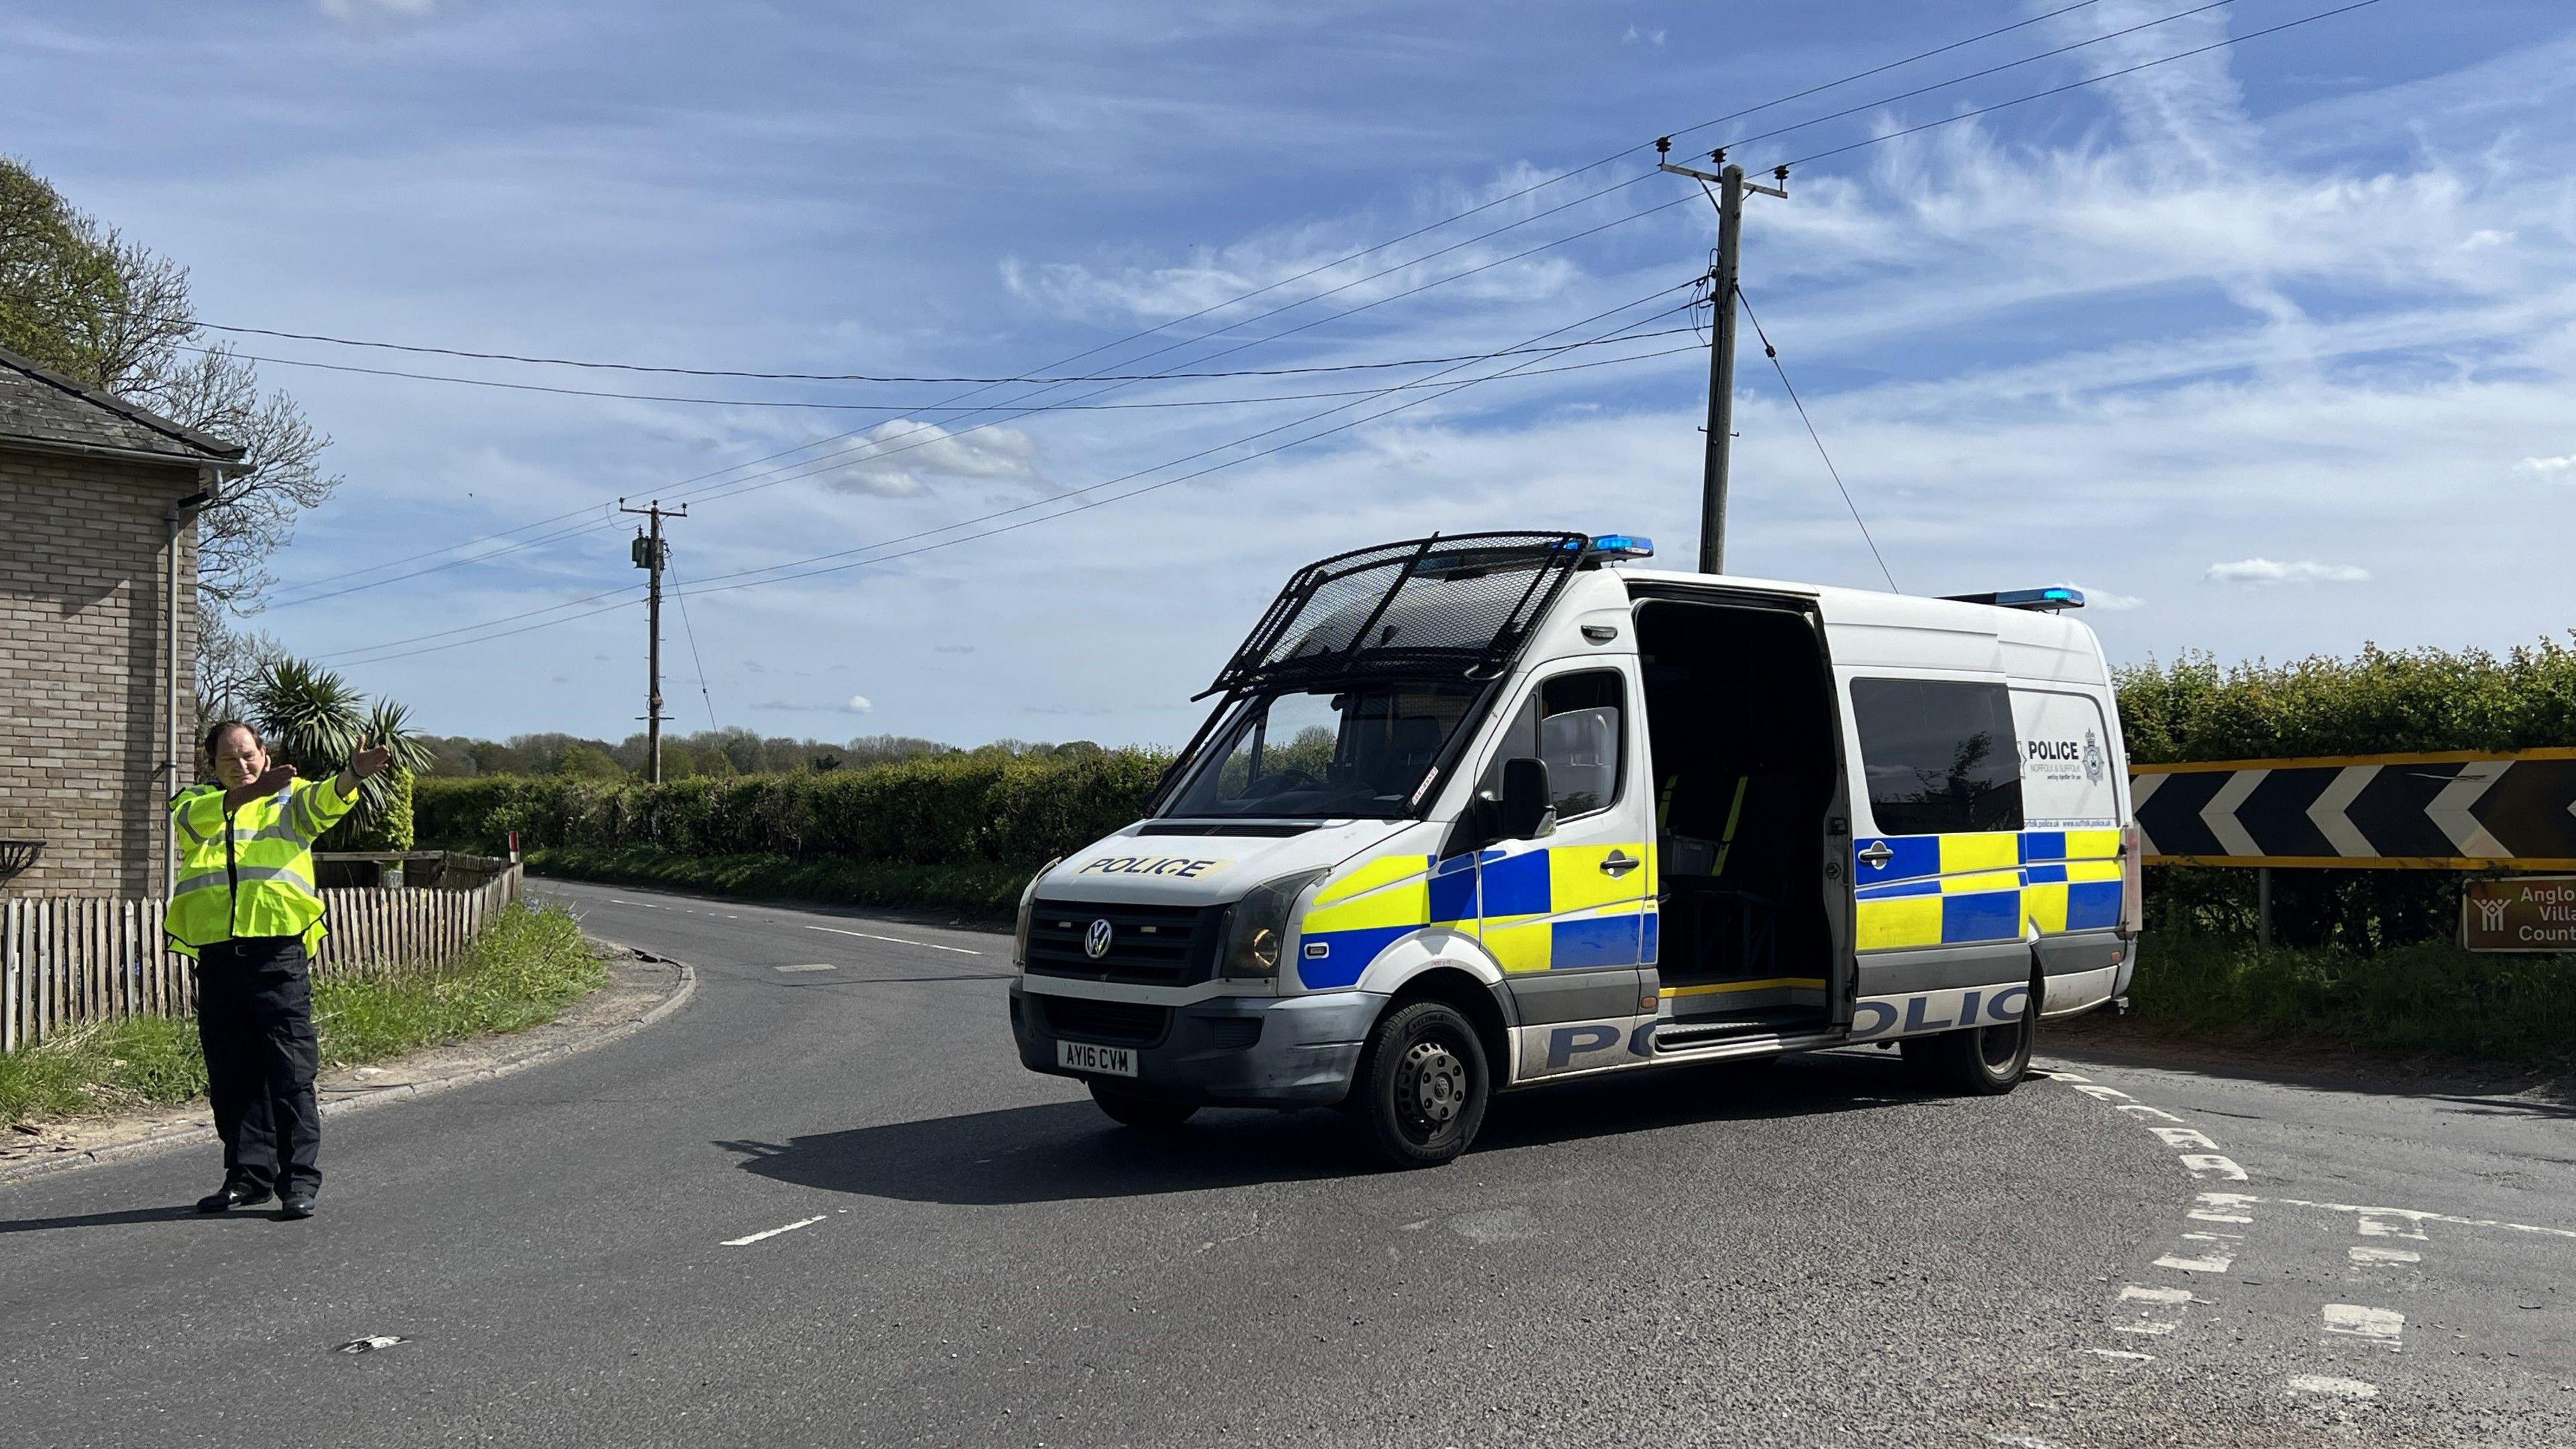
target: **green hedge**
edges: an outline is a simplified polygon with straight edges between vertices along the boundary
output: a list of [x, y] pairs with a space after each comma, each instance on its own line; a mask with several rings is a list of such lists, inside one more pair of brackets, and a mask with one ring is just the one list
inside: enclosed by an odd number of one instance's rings
[[1069, 761], [976, 755], [916, 759], [869, 768], [672, 782], [657, 786], [525, 777], [419, 778], [413, 808], [419, 838], [445, 848], [491, 852], [505, 848], [508, 832], [519, 831], [523, 848], [645, 846], [692, 856], [766, 855], [796, 861], [847, 859], [920, 865], [1037, 864], [1136, 820], [1168, 757], [1143, 751], [1115, 751]]
[[[2356, 658], [2313, 657], [2279, 665], [2256, 661], [2223, 668], [2206, 654], [2120, 670], [2116, 678], [2124, 734], [2133, 764], [2453, 750], [2503, 751], [2576, 745], [2576, 647], [2546, 639], [2508, 652], [2366, 649]], [[2275, 940], [2288, 945], [2365, 952], [2448, 938], [2456, 933], [2461, 875], [2450, 871], [2274, 870]], [[2255, 933], [2256, 873], [2245, 869], [2160, 867], [2146, 874], [2148, 923], [2154, 929], [2244, 938]]]

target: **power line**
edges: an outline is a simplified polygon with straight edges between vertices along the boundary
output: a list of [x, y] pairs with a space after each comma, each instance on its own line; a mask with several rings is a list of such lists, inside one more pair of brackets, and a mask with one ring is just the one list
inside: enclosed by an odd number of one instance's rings
[[[813, 475], [812, 471], [798, 472], [799, 469], [814, 470], [846, 465], [853, 462], [871, 461], [911, 450], [918, 447], [963, 436], [1008, 423], [1033, 414], [1063, 408], [1129, 385], [1125, 383], [1114, 383], [1077, 395], [1069, 401], [1056, 403], [1036, 403], [1024, 408], [1019, 407], [1019, 403], [1036, 394], [1024, 394], [1023, 398], [996, 405], [994, 410], [1018, 408], [1008, 416], [996, 418], [951, 431], [926, 423], [897, 436], [906, 437], [925, 433], [929, 435], [916, 442], [896, 448], [885, 448], [884, 443], [889, 440], [873, 440], [854, 448], [797, 463], [784, 465], [771, 471], [774, 475], [764, 482], [755, 482], [751, 479], [763, 476], [756, 474], [748, 478], [710, 484], [693, 492], [675, 491], [669, 495], [678, 498], [695, 499], [715, 496], [728, 490], [732, 496]], [[1648, 207], [1523, 250], [1387, 295], [1269, 335], [1244, 341], [1201, 358], [1205, 361], [1239, 352], [1254, 346], [1337, 320], [1424, 292], [1530, 256], [1643, 218], [1669, 209], [1682, 203], [1683, 198]], [[325, 593], [273, 602], [271, 606], [279, 608], [295, 607], [418, 577], [467, 562], [491, 559], [561, 538], [570, 537], [598, 531], [612, 525], [613, 520], [603, 520], [597, 523], [578, 525], [485, 554], [472, 559], [456, 559], [385, 579], [374, 580]], [[1338, 291], [1414, 264], [1407, 263], [1331, 290]], [[1145, 355], [1153, 356], [1208, 337], [1187, 339]], [[1579, 202], [1621, 188], [1613, 187], [1577, 200]], [[838, 438], [847, 438], [865, 429], [840, 434]], [[585, 509], [558, 517], [570, 517], [589, 510]], [[719, 474], [701, 475], [712, 479]], [[1262, 316], [1273, 315], [1282, 307]], [[874, 450], [861, 453], [861, 447]], [[1053, 388], [1041, 388], [1039, 392], [1049, 391]], [[1622, 188], [1633, 183], [1621, 183]], [[836, 437], [825, 442], [839, 441]], [[801, 449], [786, 450], [792, 452], [805, 450]], [[1480, 360], [1480, 356], [1468, 360]], [[479, 539], [467, 543], [484, 541]]]
[[[863, 403], [778, 399], [728, 398], [632, 393], [535, 384], [240, 353], [234, 355], [249, 361], [348, 373], [547, 394], [622, 400], [769, 409], [858, 410], [906, 414], [992, 411], [992, 405]], [[1296, 368], [1114, 376], [1117, 381], [1167, 381], [1368, 371], [1480, 360], [1493, 354], [1467, 354]], [[1136, 410], [1238, 405], [1364, 394], [1376, 389], [1101, 404], [1068, 403], [1049, 405], [1044, 411]], [[1567, 344], [1525, 351], [1555, 353], [1635, 339], [1624, 337]], [[1679, 328], [1635, 337], [1675, 336], [1693, 329]], [[1554, 369], [1538, 369], [1526, 375], [1542, 375]], [[191, 353], [207, 349], [180, 348]]]
[[[466, 359], [669, 375], [786, 381], [1010, 384], [1098, 380], [1099, 374], [1062, 378], [1039, 375], [984, 377], [699, 368], [468, 349], [124, 313], [139, 320], [186, 324], [224, 333]], [[1492, 209], [1608, 164], [1646, 148], [1631, 145], [1584, 166], [1555, 174], [1520, 189], [1194, 312], [1064, 359], [1067, 363], [1214, 313]], [[1690, 134], [2028, 27], [2095, 4], [2099, 0], [2080, 1], [1852, 73], [1671, 132], [1672, 137]]]
[[[1062, 358], [1049, 367], [1061, 366], [1113, 349], [1239, 304], [1492, 209], [1609, 164], [1646, 148], [1632, 145], [1585, 165], [1557, 174], [1452, 215], [1200, 309]], [[2034, 25], [2091, 5], [2098, 0], [2077, 0], [2070, 4], [1915, 53], [1722, 115], [1672, 133], [1678, 137], [1769, 109]], [[715, 369], [651, 369], [635, 364], [590, 363], [579, 359], [521, 357], [513, 354], [469, 352], [462, 350], [295, 333], [207, 323], [210, 330], [300, 338], [343, 345], [380, 347], [397, 350], [580, 366], [593, 365], [639, 371], [658, 370], [709, 375], [723, 375]], [[525, 532], [592, 511], [585, 507], [392, 561], [308, 580], [292, 589], [354, 577]], [[683, 486], [762, 464], [850, 438], [865, 429], [854, 429], [682, 481]], [[955, 402], [996, 385], [987, 383], [966, 394], [943, 401]], [[1160, 355], [1168, 347], [1146, 356]]]
[[[873, 559], [864, 559], [788, 575], [780, 572], [883, 549], [1043, 507], [1171, 468], [1344, 411], [1358, 404], [1343, 403], [1275, 427], [1079, 489], [1066, 490], [1047, 497], [864, 546], [717, 576], [701, 581], [694, 591], [700, 593], [726, 592], [884, 562], [1028, 526], [1176, 484], [1244, 463], [1449, 395], [1464, 388], [1503, 377], [1516, 370], [1533, 365], [1534, 358], [1498, 373], [1464, 379], [1443, 390], [1408, 399], [1398, 406], [1278, 444], [1244, 456], [1219, 462], [1191, 473], [1096, 500], [1090, 500], [1064, 510]], [[461, 634], [577, 606], [609, 595], [604, 593], [532, 611], [324, 656], [328, 659], [345, 660], [358, 653], [377, 656], [353, 662], [371, 664], [485, 642], [587, 618], [626, 606], [624, 601], [563, 618], [528, 624], [500, 633], [392, 653], [379, 652], [403, 645]], [[1664, 288], [1647, 296], [1563, 325], [1528, 340], [1523, 346], [1632, 310], [1681, 288], [1695, 285], [1695, 281]], [[749, 578], [756, 574], [780, 574], [773, 578]], [[725, 579], [745, 580], [710, 587]]]
[[1980, 116], [2229, 47], [2377, 4], [2380, 0], [2355, 0], [2348, 4], [2105, 73], [1797, 158], [1781, 165], [1798, 166]]
[[2233, 4], [2236, 0], [2210, 0], [2203, 4], [2061, 46], [1810, 119], [1729, 141], [1723, 149], [1729, 150], [1874, 109], [2031, 64]]
[[684, 626], [684, 634], [688, 640], [711, 730], [721, 729], [717, 723], [700, 654], [686, 604], [686, 594], [676, 579], [676, 569], [672, 568], [674, 583], [673, 596], [679, 604]]
[[1797, 392], [1787, 377], [1776, 348], [1772, 345], [1739, 282], [1735, 290], [1736, 298], [1755, 327], [1766, 356], [1771, 360], [1786, 392], [1806, 428], [1818, 452], [1889, 586], [1890, 591], [1901, 593], [1848, 488], [1833, 462]]

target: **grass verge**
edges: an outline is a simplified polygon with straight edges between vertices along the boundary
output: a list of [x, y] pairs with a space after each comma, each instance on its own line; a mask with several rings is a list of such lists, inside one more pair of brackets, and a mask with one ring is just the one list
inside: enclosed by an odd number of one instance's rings
[[[607, 971], [581, 935], [576, 918], [561, 909], [520, 906], [502, 912], [449, 970], [395, 981], [325, 979], [315, 983], [314, 1014], [324, 1068], [383, 1060], [436, 1044], [525, 1029], [552, 1020], [574, 1002], [607, 984]], [[147, 1017], [112, 1023], [0, 1057], [0, 1122], [8, 1125], [189, 1101], [205, 1092], [205, 1070], [194, 1019]]]
[[2397, 948], [2370, 955], [2323, 949], [2277, 948], [2267, 951], [2230, 938], [2152, 933], [2142, 942], [2130, 999], [2138, 1018], [2151, 1025], [2192, 1034], [2246, 1040], [2292, 1034], [2383, 1049], [2540, 1064], [2576, 1061], [2576, 955], [2478, 954], [2442, 942]]
[[933, 866], [839, 858], [805, 861], [764, 854], [692, 856], [648, 846], [608, 847], [562, 846], [529, 851], [524, 858], [531, 872], [541, 876], [619, 884], [653, 885], [744, 899], [772, 899], [879, 908], [943, 911], [974, 919], [1009, 922], [1035, 867], [992, 864]]

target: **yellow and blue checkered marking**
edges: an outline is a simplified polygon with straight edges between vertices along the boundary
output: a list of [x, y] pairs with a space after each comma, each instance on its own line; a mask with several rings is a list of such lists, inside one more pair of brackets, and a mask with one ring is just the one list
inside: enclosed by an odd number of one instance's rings
[[1631, 965], [1654, 959], [1656, 916], [1645, 908], [1635, 876], [1613, 877], [1599, 867], [1614, 849], [1644, 860], [1646, 848], [1640, 841], [1615, 844], [1484, 851], [1480, 857], [1388, 856], [1364, 862], [1327, 884], [1302, 919], [1303, 948], [1323, 947], [1323, 954], [1301, 956], [1299, 978], [1310, 989], [1334, 989], [1355, 984], [1375, 957], [1404, 936], [1426, 927], [1441, 926], [1476, 932], [1503, 969], [1513, 973]]
[[[2026, 923], [2044, 934], [2116, 925], [2122, 898], [2119, 831], [2110, 830], [1967, 833], [1941, 836], [1869, 837], [1854, 842], [1858, 950], [1868, 951], [2020, 939]], [[1892, 854], [1875, 863], [1861, 854], [1882, 845]]]

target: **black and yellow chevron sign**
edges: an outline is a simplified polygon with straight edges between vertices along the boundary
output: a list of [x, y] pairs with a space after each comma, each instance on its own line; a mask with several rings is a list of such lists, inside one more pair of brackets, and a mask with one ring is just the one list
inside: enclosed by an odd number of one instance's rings
[[2419, 869], [2576, 869], [2576, 749], [2544, 749], [2505, 754], [2459, 752], [2133, 766], [2131, 797], [2148, 864]]

